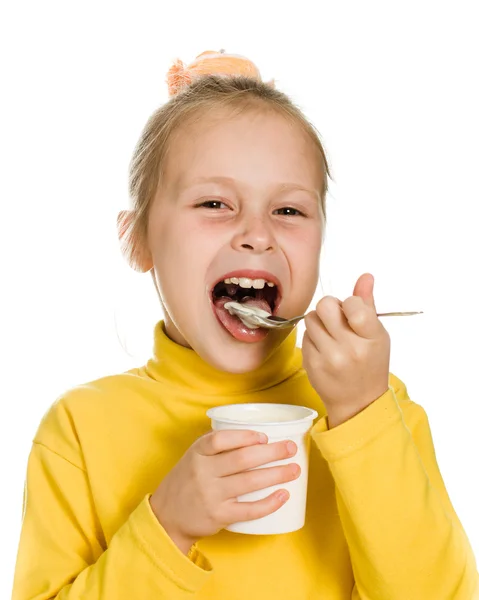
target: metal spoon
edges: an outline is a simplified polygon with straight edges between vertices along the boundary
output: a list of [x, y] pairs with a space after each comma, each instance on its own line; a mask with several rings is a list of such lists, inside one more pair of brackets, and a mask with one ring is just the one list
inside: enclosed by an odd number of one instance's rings
[[[250, 306], [236, 302], [227, 302], [224, 306], [230, 314], [237, 316], [249, 329], [256, 329], [260, 327], [271, 329], [281, 329], [293, 327], [307, 315], [297, 316], [290, 319], [285, 319], [278, 316], [274, 316], [263, 310], [253, 306]], [[377, 313], [377, 317], [394, 316], [407, 316], [423, 314], [423, 311], [415, 312], [399, 312]]]

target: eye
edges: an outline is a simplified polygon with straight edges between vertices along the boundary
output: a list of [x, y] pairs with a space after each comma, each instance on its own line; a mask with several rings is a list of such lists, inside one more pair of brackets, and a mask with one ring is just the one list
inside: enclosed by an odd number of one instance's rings
[[306, 216], [302, 212], [295, 208], [289, 207], [283, 207], [285, 208], [281, 208], [274, 211], [274, 214], [280, 214], [286, 216]]
[[200, 207], [202, 207], [215, 210], [224, 209], [228, 209], [229, 207], [224, 203], [219, 200], [214, 199], [210, 199], [200, 203], [195, 206]]

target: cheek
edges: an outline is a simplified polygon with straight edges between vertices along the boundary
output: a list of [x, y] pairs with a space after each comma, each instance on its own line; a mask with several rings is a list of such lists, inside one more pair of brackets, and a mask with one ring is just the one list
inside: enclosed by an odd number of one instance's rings
[[302, 295], [308, 294], [309, 295], [314, 294], [318, 282], [319, 272], [320, 239], [318, 243], [317, 238], [304, 238], [291, 247], [290, 262], [292, 269], [292, 278], [297, 292]]
[[211, 262], [218, 248], [217, 237], [213, 235], [204, 228], [186, 223], [170, 223], [170, 225], [162, 227], [157, 233], [154, 251], [154, 262], [158, 269], [160, 276], [165, 281], [177, 281], [178, 288], [188, 286], [199, 280], [203, 281], [205, 270]]
[[287, 240], [288, 252], [291, 261], [294, 261], [295, 265], [302, 271], [304, 270], [308, 272], [314, 271], [319, 263], [319, 258], [321, 247], [321, 236], [315, 230], [311, 231], [306, 230], [292, 236]]

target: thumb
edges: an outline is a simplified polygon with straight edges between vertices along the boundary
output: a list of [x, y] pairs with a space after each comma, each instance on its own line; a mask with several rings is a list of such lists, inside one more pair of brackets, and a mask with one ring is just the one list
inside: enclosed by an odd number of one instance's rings
[[375, 305], [373, 293], [374, 283], [374, 279], [373, 275], [369, 273], [366, 273], [361, 275], [357, 281], [353, 292], [353, 296], [358, 296], [362, 298], [367, 305], [375, 308]]

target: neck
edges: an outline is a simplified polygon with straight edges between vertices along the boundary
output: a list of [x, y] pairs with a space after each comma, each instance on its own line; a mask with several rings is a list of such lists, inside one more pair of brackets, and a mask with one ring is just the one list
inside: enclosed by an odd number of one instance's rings
[[261, 366], [250, 372], [239, 374], [234, 374], [216, 369], [201, 358], [194, 350], [171, 339], [166, 334], [165, 324], [162, 320], [155, 329], [154, 355], [148, 362], [146, 368], [149, 375], [154, 379], [179, 388], [187, 388], [201, 396], [228, 396], [246, 394], [256, 392], [270, 388], [283, 382], [291, 377], [300, 370], [302, 362], [300, 350], [296, 347], [296, 336], [294, 331], [279, 345]]

